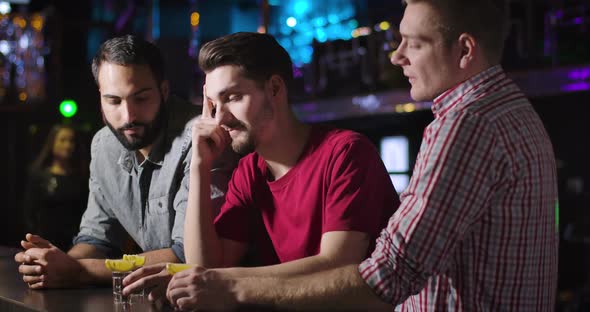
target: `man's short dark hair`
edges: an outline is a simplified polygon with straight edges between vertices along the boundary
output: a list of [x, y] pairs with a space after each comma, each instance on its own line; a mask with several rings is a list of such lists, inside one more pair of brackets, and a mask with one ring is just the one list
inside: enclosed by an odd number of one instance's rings
[[288, 87], [293, 79], [292, 62], [288, 53], [271, 35], [251, 32], [239, 32], [218, 38], [205, 44], [201, 49], [199, 55], [199, 66], [206, 74], [219, 67], [227, 65], [234, 65], [239, 67], [244, 77], [256, 81], [260, 87], [273, 75], [279, 75]]
[[101, 65], [105, 62], [124, 66], [133, 65], [147, 65], [153, 74], [159, 86], [165, 79], [164, 62], [159, 49], [153, 44], [134, 35], [124, 35], [126, 36], [116, 37], [108, 40], [101, 45], [93, 59], [92, 64], [92, 72], [95, 80], [98, 86], [98, 73]]
[[506, 0], [402, 0], [402, 3], [410, 4], [415, 3], [427, 3], [437, 10], [441, 17], [441, 20], [438, 26], [445, 41], [450, 43], [458, 39], [461, 33], [468, 33], [474, 37], [482, 47], [485, 54], [490, 62], [495, 63], [500, 61], [503, 51], [505, 38], [507, 38], [509, 14]]

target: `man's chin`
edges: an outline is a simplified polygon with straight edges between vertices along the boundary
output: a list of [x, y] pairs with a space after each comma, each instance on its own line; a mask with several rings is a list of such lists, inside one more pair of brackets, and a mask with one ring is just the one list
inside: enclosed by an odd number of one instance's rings
[[242, 155], [246, 155], [251, 153], [254, 152], [255, 149], [253, 145], [251, 144], [243, 143], [239, 143], [235, 141], [233, 141], [231, 145], [233, 151], [238, 154]]

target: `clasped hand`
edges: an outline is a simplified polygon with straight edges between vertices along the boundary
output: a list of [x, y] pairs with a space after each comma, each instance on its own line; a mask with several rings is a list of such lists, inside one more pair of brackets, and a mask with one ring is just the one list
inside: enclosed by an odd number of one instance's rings
[[21, 241], [21, 245], [25, 250], [16, 254], [14, 258], [17, 263], [20, 263], [18, 270], [23, 275], [23, 280], [31, 289], [71, 287], [75, 285], [81, 268], [80, 264], [61, 250], [40, 236], [26, 233], [25, 240]]

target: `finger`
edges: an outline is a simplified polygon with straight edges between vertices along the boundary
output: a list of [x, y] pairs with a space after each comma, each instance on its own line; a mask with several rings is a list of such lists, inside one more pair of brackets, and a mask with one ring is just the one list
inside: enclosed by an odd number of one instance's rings
[[196, 266], [179, 272], [174, 275], [174, 278], [177, 279], [182, 279], [188, 276], [193, 275], [200, 275], [207, 270], [205, 268], [201, 266]]
[[148, 295], [148, 299], [151, 303], [152, 302], [160, 300], [164, 300], [166, 299], [166, 295], [167, 285], [161, 284], [150, 291]]
[[164, 269], [164, 265], [156, 264], [158, 265], [146, 266], [141, 268], [133, 272], [123, 279], [123, 285], [128, 285], [136, 281], [145, 277], [159, 273]]
[[23, 281], [28, 284], [30, 285], [45, 281], [45, 275], [23, 275]]
[[20, 242], [21, 246], [25, 249], [36, 248], [38, 247], [36, 244], [23, 240]]
[[187, 297], [188, 293], [186, 288], [176, 288], [171, 290], [169, 288], [167, 292], [166, 291], [166, 296], [169, 301], [173, 306], [177, 306], [177, 300], [183, 297]]
[[36, 245], [40, 248], [49, 248], [54, 246], [49, 242], [49, 241], [38, 235], [30, 234], [32, 233], [27, 233], [26, 235], [26, 239], [27, 241]]
[[34, 289], [41, 289], [46, 288], [46, 283], [45, 281], [41, 281], [36, 283], [30, 284], [28, 284], [29, 288]]
[[206, 85], [203, 85], [203, 107], [202, 116], [208, 118], [213, 118], [212, 111], [213, 106], [211, 102], [212, 101], [209, 101], [206, 95]]
[[228, 134], [227, 131], [220, 127], [216, 127], [210, 134], [209, 137], [213, 142], [214, 143], [211, 147], [219, 151], [223, 150], [229, 143], [231, 139]]
[[26, 260], [28, 256], [23, 252], [19, 252], [14, 256], [14, 260], [19, 263], [30, 262]]
[[136, 292], [143, 289], [150, 289], [156, 287], [167, 287], [170, 278], [166, 271], [166, 273], [148, 276], [140, 279], [134, 282], [127, 286], [123, 290], [123, 294], [126, 295]]
[[191, 310], [197, 308], [198, 303], [197, 298], [193, 297], [181, 297], [176, 301], [176, 305], [181, 309], [179, 310], [186, 311]]
[[46, 250], [48, 249], [38, 248], [32, 248], [25, 251], [26, 256], [27, 256], [31, 258], [31, 262], [42, 265], [47, 265], [47, 261], [45, 256], [46, 254]]
[[21, 257], [20, 255], [19, 259], [22, 261], [17, 261], [23, 264], [27, 264], [32, 265], [37, 263], [34, 261], [38, 260], [38, 258], [30, 255], [25, 252], [23, 252]]
[[38, 265], [27, 265], [23, 264], [18, 267], [19, 274], [20, 273], [24, 275], [40, 275], [43, 273], [43, 269], [42, 266]]

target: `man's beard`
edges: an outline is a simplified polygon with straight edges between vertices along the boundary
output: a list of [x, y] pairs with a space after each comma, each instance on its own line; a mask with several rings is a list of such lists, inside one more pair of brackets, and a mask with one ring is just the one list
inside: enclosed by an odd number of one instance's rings
[[246, 155], [250, 153], [254, 152], [257, 145], [256, 141], [254, 137], [250, 131], [246, 131], [248, 132], [244, 132], [245, 138], [245, 140], [241, 142], [235, 141], [237, 140], [232, 140], [231, 145], [231, 146], [234, 151], [235, 152], [240, 155]]
[[[138, 122], [134, 122], [128, 123], [117, 129], [116, 129], [103, 117], [105, 123], [119, 141], [127, 150], [134, 151], [141, 149], [152, 144], [159, 136], [166, 123], [167, 109], [162, 96], [159, 109], [154, 119], [150, 123]], [[143, 134], [140, 136], [132, 136], [131, 139], [125, 136], [124, 131], [134, 127], [143, 127]]]
[[[244, 155], [251, 153], [255, 151], [258, 144], [257, 138], [253, 132], [257, 131], [252, 128], [248, 128], [246, 124], [238, 120], [233, 121], [235, 122], [227, 124], [228, 127], [242, 131], [244, 140], [239, 141], [235, 140], [232, 140], [231, 145], [232, 148], [237, 154]], [[263, 106], [262, 110], [252, 125], [258, 125], [259, 128], [266, 120], [270, 120], [274, 114], [268, 99]], [[258, 128], [258, 132], [263, 129]]]

